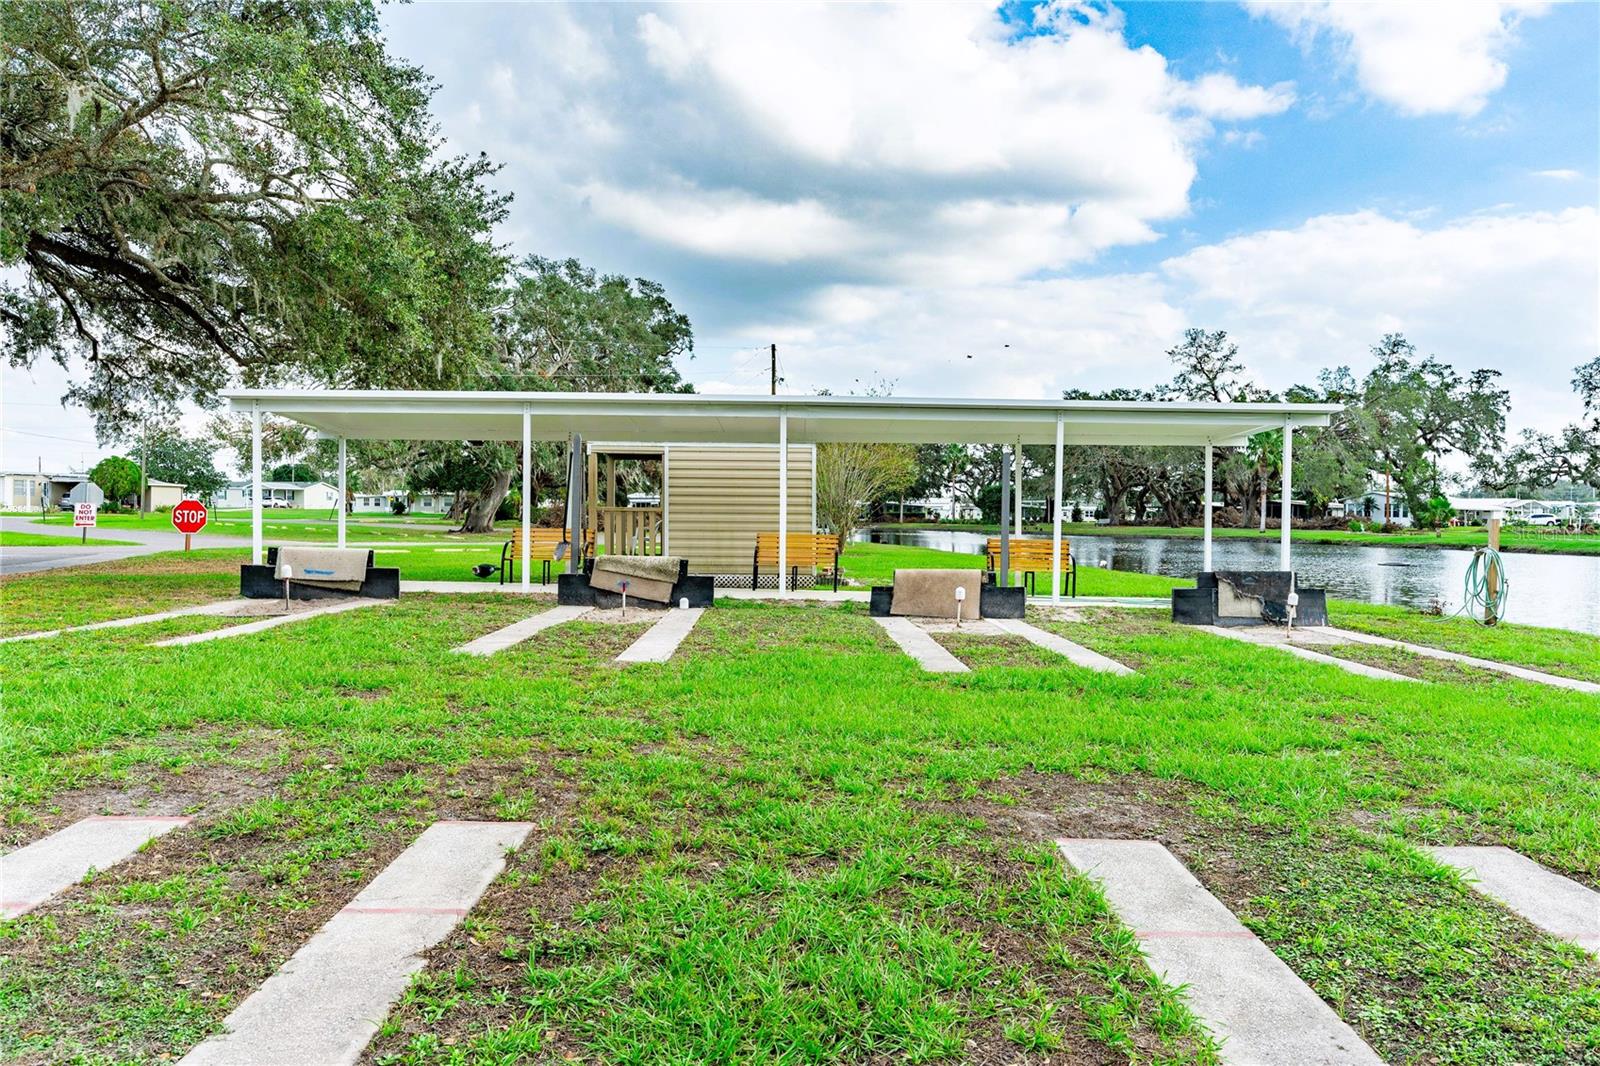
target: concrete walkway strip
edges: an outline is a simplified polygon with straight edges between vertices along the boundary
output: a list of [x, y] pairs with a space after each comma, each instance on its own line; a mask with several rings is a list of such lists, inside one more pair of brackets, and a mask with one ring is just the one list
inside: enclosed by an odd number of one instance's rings
[[41, 839], [0, 857], [0, 918], [12, 919], [40, 905], [63, 890], [80, 882], [91, 870], [104, 870], [131, 856], [148, 841], [189, 823], [192, 818], [180, 816], [89, 816]]
[[1351, 673], [1375, 679], [1416, 683], [1420, 679], [1375, 667], [1367, 664], [1322, 653], [1281, 640], [1257, 640], [1224, 626], [1207, 626], [1200, 627], [1216, 635], [1256, 646], [1274, 648], [1306, 660], [1334, 666]]
[[615, 658], [617, 663], [663, 663], [668, 661], [702, 616], [704, 608], [670, 609], [647, 631]]
[[593, 608], [586, 606], [558, 606], [554, 607], [485, 635], [454, 649], [456, 653], [483, 656], [491, 655], [532, 638], [545, 629], [572, 621], [590, 612]]
[[1170, 983], [1187, 986], [1186, 997], [1192, 1010], [1222, 1042], [1222, 1061], [1240, 1066], [1381, 1066], [1382, 1060], [1329, 1006], [1201, 884], [1166, 848], [1151, 840], [1058, 840], [1057, 845], [1071, 866], [1098, 881], [1115, 912], [1136, 932], [1151, 969]]
[[213, 615], [224, 614], [242, 607], [252, 602], [245, 599], [232, 599], [218, 602], [197, 605], [160, 612], [115, 619], [52, 630], [23, 634], [0, 638], [0, 643], [49, 638], [66, 633], [81, 632], [132, 626], [163, 621], [174, 618], [199, 615]]
[[1495, 900], [1534, 925], [1555, 936], [1573, 942], [1593, 954], [1600, 955], [1600, 893], [1548, 869], [1517, 852], [1502, 846], [1424, 847], [1435, 859], [1462, 872], [1477, 891]]
[[154, 642], [153, 647], [175, 647], [257, 633], [287, 624], [382, 604], [391, 601], [372, 599], [352, 599], [337, 601], [329, 605], [286, 614], [269, 616], [249, 623], [191, 634]]
[[1126, 676], [1135, 673], [1132, 669], [1117, 661], [1058, 635], [1032, 625], [1024, 621], [1011, 619], [990, 619], [991, 624], [1006, 633], [1018, 636], [1037, 646], [1065, 657], [1076, 665], [1094, 670]]
[[421, 955], [451, 932], [503, 868], [506, 852], [520, 846], [532, 828], [531, 822], [438, 822], [431, 826], [225, 1019], [226, 1032], [202, 1042], [180, 1061], [185, 1066], [331, 1066], [356, 1062], [382, 1021], [424, 963]]
[[928, 633], [908, 618], [896, 616], [874, 618], [896, 644], [926, 671], [936, 673], [969, 673], [968, 666], [942, 646]]
[[1350, 641], [1380, 646], [1398, 648], [1420, 656], [1467, 665], [1529, 681], [1586, 693], [1600, 694], [1600, 683], [1546, 673], [1526, 667], [1480, 658], [1423, 645], [1419, 645], [1356, 631], [1329, 627], [1328, 631]]

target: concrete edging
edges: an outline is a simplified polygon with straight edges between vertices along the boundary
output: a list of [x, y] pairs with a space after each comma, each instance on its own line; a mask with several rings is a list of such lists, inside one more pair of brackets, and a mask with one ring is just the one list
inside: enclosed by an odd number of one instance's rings
[[1240, 1066], [1382, 1066], [1382, 1060], [1348, 1024], [1192, 875], [1166, 848], [1154, 841], [1061, 839], [1055, 843], [1070, 866], [1097, 881], [1117, 915], [1135, 931], [1151, 969], [1170, 983], [1186, 986], [1186, 999], [1197, 1016], [1222, 1040], [1222, 1061]]
[[503, 869], [507, 851], [520, 847], [534, 826], [524, 822], [440, 822], [431, 825], [255, 992], [241, 1002], [226, 1019], [226, 1033], [202, 1041], [181, 1060], [181, 1066], [339, 1066], [356, 1062], [386, 1015], [424, 964], [422, 954], [450, 933]]
[[1574, 943], [1591, 953], [1600, 956], [1600, 893], [1550, 870], [1515, 851], [1502, 846], [1427, 846], [1422, 849], [1436, 860], [1461, 872], [1475, 890], [1494, 900], [1549, 934]]
[[989, 619], [990, 624], [1006, 633], [1021, 637], [1034, 645], [1063, 656], [1076, 665], [1098, 671], [1124, 676], [1132, 675], [1136, 672], [1126, 665], [1100, 653], [1024, 621], [1012, 619]]
[[1350, 673], [1374, 679], [1415, 683], [1420, 683], [1420, 679], [1386, 670], [1363, 663], [1321, 653], [1290, 643], [1270, 643], [1253, 639], [1220, 626], [1201, 626], [1195, 628], [1241, 643], [1257, 647], [1279, 650], [1306, 660], [1337, 667]]
[[675, 608], [667, 611], [655, 624], [615, 658], [615, 663], [663, 663], [669, 661], [683, 640], [687, 637], [704, 613], [705, 608], [694, 608], [682, 609]]
[[576, 619], [590, 612], [594, 608], [586, 606], [565, 606], [557, 605], [537, 614], [494, 631], [453, 649], [454, 653], [481, 656], [488, 656], [526, 641], [544, 630]]
[[885, 617], [875, 617], [871, 620], [878, 624], [904, 653], [911, 657], [925, 671], [933, 673], [969, 673], [969, 667], [940, 644], [927, 632], [906, 617], [889, 616]]
[[39, 840], [0, 856], [0, 918], [11, 919], [29, 911], [82, 880], [92, 870], [106, 870], [137, 852], [144, 844], [194, 820], [188, 816], [101, 815], [87, 817]]

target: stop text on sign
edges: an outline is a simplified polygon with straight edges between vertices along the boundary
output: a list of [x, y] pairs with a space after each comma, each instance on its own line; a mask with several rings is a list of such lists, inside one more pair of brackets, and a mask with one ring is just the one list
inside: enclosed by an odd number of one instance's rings
[[179, 533], [190, 534], [201, 532], [208, 519], [208, 512], [204, 505], [194, 500], [182, 500], [174, 507], [171, 514], [171, 520], [174, 527]]

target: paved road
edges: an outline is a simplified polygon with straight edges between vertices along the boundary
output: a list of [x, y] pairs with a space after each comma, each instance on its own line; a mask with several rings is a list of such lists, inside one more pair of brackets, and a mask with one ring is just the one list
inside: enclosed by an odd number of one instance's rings
[[[8, 547], [0, 548], [0, 574], [13, 574], [63, 568], [117, 560], [158, 552], [182, 549], [182, 537], [177, 532], [107, 527], [90, 533], [108, 539], [137, 542], [122, 546], [102, 546]], [[15, 532], [39, 533], [57, 536], [71, 535], [71, 529], [60, 523], [41, 524], [35, 519], [18, 516], [0, 516], [0, 529]], [[194, 537], [194, 548], [249, 547], [249, 538], [230, 536], [199, 534]]]

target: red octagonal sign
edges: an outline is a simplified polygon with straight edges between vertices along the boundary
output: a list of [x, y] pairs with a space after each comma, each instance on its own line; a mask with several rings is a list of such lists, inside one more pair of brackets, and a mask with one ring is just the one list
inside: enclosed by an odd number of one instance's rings
[[171, 521], [177, 531], [184, 534], [195, 534], [202, 530], [208, 519], [208, 512], [203, 504], [195, 500], [183, 500], [174, 507], [171, 513]]

